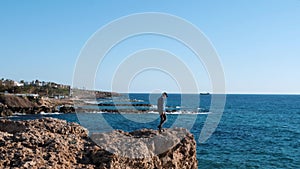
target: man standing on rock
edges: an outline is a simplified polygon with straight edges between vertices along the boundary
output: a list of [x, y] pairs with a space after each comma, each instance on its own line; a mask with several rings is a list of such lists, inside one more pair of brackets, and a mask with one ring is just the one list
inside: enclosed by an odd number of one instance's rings
[[161, 118], [160, 124], [158, 126], [159, 132], [161, 132], [162, 126], [163, 124], [166, 120], [165, 105], [166, 107], [166, 100], [168, 96], [166, 92], [164, 92], [158, 99], [157, 103], [158, 111], [160, 115], [160, 120]]

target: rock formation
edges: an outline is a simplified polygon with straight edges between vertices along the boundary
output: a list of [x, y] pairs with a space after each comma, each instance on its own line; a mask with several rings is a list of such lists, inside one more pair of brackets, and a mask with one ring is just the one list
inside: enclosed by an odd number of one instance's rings
[[68, 123], [65, 121], [52, 118], [45, 118], [36, 120], [24, 121], [20, 121], [0, 120], [0, 168], [12, 167], [21, 168], [102, 168], [114, 168], [118, 169], [129, 168], [197, 168], [196, 149], [196, 144], [192, 134], [186, 130], [181, 128], [173, 129], [168, 129], [159, 134], [156, 130], [144, 129], [131, 132], [126, 132], [117, 130], [107, 133], [94, 134], [88, 138], [88, 131], [76, 123]]
[[[0, 116], [10, 116], [14, 113], [33, 114], [37, 114], [41, 112], [47, 112], [45, 113], [55, 112], [70, 113], [74, 113], [75, 111], [74, 107], [72, 107], [73, 103], [73, 101], [71, 100], [65, 99], [61, 99], [39, 98], [35, 98], [25, 97], [13, 95], [6, 95], [0, 94]], [[60, 106], [60, 108], [59, 109], [56, 107]]]

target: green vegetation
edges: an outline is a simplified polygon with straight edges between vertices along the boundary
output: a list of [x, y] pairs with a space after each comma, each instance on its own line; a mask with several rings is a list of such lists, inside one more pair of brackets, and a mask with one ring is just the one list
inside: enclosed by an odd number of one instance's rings
[[0, 79], [0, 92], [4, 93], [4, 92], [17, 94], [39, 94], [39, 96], [45, 96], [52, 97], [60, 95], [58, 96], [69, 96], [70, 92], [70, 86], [58, 84], [51, 82], [43, 82], [43, 86], [39, 84], [42, 83], [37, 80], [25, 85], [23, 80], [19, 82], [23, 85], [19, 86], [15, 85], [14, 81], [10, 80], [8, 80]]

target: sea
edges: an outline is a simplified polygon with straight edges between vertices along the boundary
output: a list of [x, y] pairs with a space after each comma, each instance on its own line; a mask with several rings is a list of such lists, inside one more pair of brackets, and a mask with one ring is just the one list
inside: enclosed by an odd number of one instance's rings
[[[197, 156], [199, 168], [214, 168], [227, 169], [236, 168], [291, 169], [295, 169], [300, 168], [300, 95], [264, 95], [242, 94], [227, 94], [224, 103], [224, 108], [221, 113], [220, 119], [215, 121], [216, 127], [211, 134], [204, 142], [200, 142], [201, 131], [207, 122], [208, 117], [214, 115], [213, 100], [214, 95], [210, 94], [201, 95], [199, 94], [169, 94], [167, 101], [167, 121], [163, 127], [165, 128], [186, 126], [194, 136], [197, 143]], [[46, 113], [35, 115], [22, 115], [18, 114], [8, 119], [17, 120], [22, 120], [35, 119], [47, 117], [52, 117], [66, 120], [70, 122], [77, 122], [89, 129], [90, 133], [116, 129], [131, 131], [146, 128], [156, 129], [160, 119], [156, 109], [156, 101], [159, 95], [147, 94], [138, 94], [130, 93], [115, 98], [105, 99], [86, 100], [92, 108], [90, 112], [77, 112], [76, 114]], [[109, 113], [102, 110], [114, 110], [118, 109], [121, 113]], [[130, 113], [130, 109], [138, 110], [134, 113]], [[130, 106], [130, 103], [135, 106]]]

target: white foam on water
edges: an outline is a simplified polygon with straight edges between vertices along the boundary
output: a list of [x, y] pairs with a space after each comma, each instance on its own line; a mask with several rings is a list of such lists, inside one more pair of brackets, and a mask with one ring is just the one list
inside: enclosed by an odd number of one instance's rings
[[128, 101], [130, 102], [144, 102], [144, 100], [134, 99], [130, 100]]
[[[210, 112], [200, 112], [184, 111], [177, 111], [173, 112], [166, 112], [166, 114], [189, 114], [193, 115], [198, 114], [202, 114], [204, 115], [212, 113]], [[159, 114], [159, 112], [155, 111], [149, 111], [147, 112], [118, 112], [121, 114], [146, 114], [144, 113], [149, 114]], [[108, 114], [116, 114], [113, 112], [114, 113], [103, 111], [87, 111], [89, 112], [85, 112], [83, 113], [98, 114], [103, 114], [107, 113]]]
[[[25, 113], [21, 113], [15, 112], [17, 113], [13, 113], [13, 115], [18, 116], [28, 115]], [[11, 115], [10, 117], [12, 117]]]
[[85, 101], [84, 102], [84, 103], [91, 104], [95, 104], [96, 105], [102, 102], [97, 101], [93, 101], [87, 100]]
[[150, 108], [155, 109], [157, 109], [157, 105], [151, 105]]
[[193, 115], [198, 114], [209, 114], [212, 112], [197, 112], [183, 111], [178, 111], [174, 112], [168, 112], [165, 114], [189, 114]]
[[199, 112], [196, 114], [211, 114], [213, 112]]
[[160, 114], [158, 112], [154, 111], [150, 111], [147, 113], [152, 114]]
[[[192, 114], [190, 115], [199, 114], [203, 114], [204, 115], [212, 113], [210, 112], [198, 112], [184, 111], [178, 111], [174, 112], [166, 112], [166, 114]], [[147, 113], [152, 114], [160, 114], [158, 112], [154, 111], [150, 111]]]
[[100, 111], [87, 111], [89, 112], [85, 112], [83, 113], [96, 114], [101, 114], [108, 113], [110, 112]]
[[39, 113], [42, 115], [51, 115], [64, 114], [62, 113], [56, 112], [50, 113], [46, 113], [42, 111], [42, 112]]

